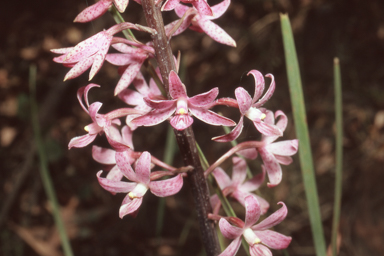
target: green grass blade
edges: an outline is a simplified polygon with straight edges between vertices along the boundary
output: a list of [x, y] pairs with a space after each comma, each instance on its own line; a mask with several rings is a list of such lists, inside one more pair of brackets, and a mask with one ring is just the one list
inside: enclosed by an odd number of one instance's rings
[[308, 208], [312, 233], [314, 241], [316, 254], [318, 256], [326, 256], [326, 247], [321, 219], [319, 203], [314, 169], [307, 125], [305, 107], [299, 68], [294, 41], [289, 19], [287, 15], [281, 14], [280, 16], [287, 71], [291, 101], [297, 137], [299, 140], [299, 155]]
[[331, 240], [333, 256], [337, 256], [337, 236], [339, 224], [340, 216], [341, 201], [342, 191], [342, 177], [343, 155], [343, 147], [342, 149], [343, 141], [343, 131], [342, 108], [342, 89], [340, 68], [339, 63], [339, 59], [335, 57], [334, 62], [334, 78], [335, 100], [336, 129], [336, 153], [335, 184], [334, 207], [332, 229], [332, 236]]
[[55, 223], [58, 230], [62, 245], [65, 256], [72, 256], [73, 254], [67, 234], [64, 225], [63, 221], [60, 215], [60, 211], [59, 206], [50, 175], [48, 169], [48, 163], [46, 153], [42, 143], [41, 135], [38, 118], [38, 109], [35, 95], [36, 81], [36, 66], [31, 64], [29, 74], [30, 99], [31, 107], [31, 117], [34, 134], [34, 137], [38, 152], [40, 163], [40, 172], [44, 188], [50, 203], [52, 207], [52, 211]]

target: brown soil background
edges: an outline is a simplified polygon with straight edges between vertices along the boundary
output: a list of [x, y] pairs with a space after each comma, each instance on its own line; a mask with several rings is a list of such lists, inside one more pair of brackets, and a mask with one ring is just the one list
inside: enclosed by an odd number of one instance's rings
[[[8, 256], [33, 255], [62, 255], [60, 245], [39, 173], [39, 168], [30, 121], [28, 70], [31, 63], [38, 65], [37, 98], [39, 103], [41, 124], [51, 173], [75, 255], [201, 255], [202, 247], [187, 184], [178, 195], [165, 199], [166, 208], [161, 240], [156, 234], [158, 198], [147, 194], [137, 218], [118, 219], [118, 211], [123, 195], [112, 196], [98, 185], [95, 174], [103, 168], [91, 159], [91, 146], [67, 151], [67, 144], [72, 137], [84, 134], [83, 128], [91, 119], [81, 110], [76, 98], [76, 89], [87, 84], [88, 71], [79, 78], [62, 83], [63, 78], [68, 69], [53, 62], [49, 49], [72, 46], [97, 32], [114, 24], [109, 13], [89, 24], [75, 24], [71, 21], [88, 4], [84, 1], [67, 0], [63, 1], [38, 0], [34, 1], [3, 1], [0, 8], [0, 164], [0, 255]], [[236, 50], [216, 43], [207, 36], [190, 31], [174, 38], [172, 44], [175, 54], [178, 49], [182, 54], [184, 81], [191, 96], [219, 86], [221, 97], [233, 97], [235, 88], [242, 85], [253, 92], [253, 80], [245, 75], [251, 68], [276, 75], [277, 91], [265, 107], [274, 110], [282, 109], [291, 119], [291, 112], [278, 12], [287, 12], [291, 18], [301, 70], [313, 153], [326, 240], [329, 245], [332, 216], [334, 175], [334, 136], [333, 57], [340, 57], [343, 84], [344, 154], [343, 195], [340, 232], [340, 256], [384, 255], [384, 195], [383, 191], [384, 163], [384, 2], [380, 0], [365, 1], [349, 0], [255, 1], [234, 1], [225, 15], [216, 20], [238, 43]], [[294, 238], [287, 252], [291, 255], [314, 255], [306, 204], [298, 160], [296, 156], [292, 165], [283, 168], [283, 182], [273, 190], [262, 187], [261, 192], [271, 203], [271, 213], [278, 208], [277, 201], [284, 201], [289, 209], [288, 218], [275, 229]], [[102, 113], [122, 105], [112, 94], [119, 77], [114, 66], [106, 64], [92, 81], [103, 86], [91, 92], [91, 101], [103, 101]], [[154, 128], [143, 128], [135, 134], [134, 143], [137, 151], [149, 150], [157, 157], [162, 158], [167, 124]], [[228, 149], [229, 145], [211, 143], [210, 138], [222, 133], [221, 128], [206, 129], [206, 125], [196, 120], [194, 124], [197, 139], [211, 162]], [[145, 24], [139, 5], [131, 1], [124, 16], [127, 22]], [[253, 126], [247, 122], [242, 139], [258, 139]], [[292, 120], [283, 139], [295, 139]], [[238, 120], [236, 111], [217, 108], [233, 119]], [[166, 24], [175, 18], [174, 13], [166, 13]], [[105, 137], [99, 137], [94, 144], [106, 145]], [[253, 173], [260, 171], [259, 164], [254, 164]], [[174, 166], [181, 166], [177, 156]], [[273, 251], [274, 255], [284, 255], [283, 252]], [[241, 248], [238, 255], [246, 255]]]

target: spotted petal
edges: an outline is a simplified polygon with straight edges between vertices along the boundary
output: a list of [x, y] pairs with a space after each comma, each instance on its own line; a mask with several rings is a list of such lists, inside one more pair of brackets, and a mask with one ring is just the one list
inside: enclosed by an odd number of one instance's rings
[[179, 192], [183, 185], [183, 179], [181, 175], [181, 174], [169, 179], [157, 181], [151, 181], [149, 187], [151, 192], [155, 195], [160, 197], [164, 197], [173, 195]]

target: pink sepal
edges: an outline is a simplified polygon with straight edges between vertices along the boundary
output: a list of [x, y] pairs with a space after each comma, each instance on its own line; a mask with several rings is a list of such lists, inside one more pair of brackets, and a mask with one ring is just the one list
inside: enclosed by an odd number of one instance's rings
[[[134, 217], [137, 213], [135, 212], [138, 210], [142, 203], [143, 198], [141, 197], [137, 198], [133, 198], [135, 199], [129, 201], [125, 204], [121, 205], [120, 209], [119, 210], [119, 217], [122, 218], [127, 215], [130, 214], [135, 214]], [[128, 195], [125, 197], [129, 199]]]
[[96, 3], [86, 8], [80, 13], [78, 14], [74, 20], [74, 22], [85, 23], [96, 19], [103, 15], [112, 5], [112, 1], [110, 0], [101, 0]]
[[164, 197], [173, 195], [179, 192], [183, 185], [183, 179], [181, 175], [181, 174], [169, 179], [157, 181], [152, 181], [149, 186], [151, 192], [155, 195], [159, 197]]
[[85, 135], [72, 138], [68, 145], [68, 148], [71, 149], [72, 147], [79, 148], [84, 147], [88, 145], [92, 142], [93, 142], [97, 135], [98, 134], [91, 134], [93, 135], [87, 134]]
[[268, 229], [280, 223], [286, 218], [288, 211], [286, 205], [282, 202], [277, 203], [283, 206], [282, 207], [271, 215], [269, 216], [258, 224], [254, 225], [252, 228], [252, 230], [256, 231], [260, 231]]

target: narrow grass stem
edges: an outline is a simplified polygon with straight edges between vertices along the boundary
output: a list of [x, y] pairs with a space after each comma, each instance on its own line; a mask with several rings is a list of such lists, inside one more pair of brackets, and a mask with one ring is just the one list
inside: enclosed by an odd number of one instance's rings
[[332, 247], [332, 252], [333, 256], [337, 256], [337, 239], [339, 226], [340, 216], [341, 203], [342, 191], [342, 177], [343, 155], [343, 131], [342, 108], [342, 93], [341, 74], [340, 70], [339, 59], [335, 57], [334, 62], [334, 79], [335, 101], [336, 130], [336, 157], [335, 180], [334, 210], [333, 214], [332, 233], [331, 241]]
[[54, 218], [55, 224], [58, 230], [62, 245], [65, 256], [72, 256], [73, 254], [67, 234], [64, 225], [63, 221], [60, 215], [60, 210], [53, 184], [52, 180], [49, 173], [48, 167], [48, 163], [45, 150], [42, 141], [40, 128], [38, 118], [38, 108], [36, 100], [36, 68], [35, 64], [30, 66], [29, 75], [30, 101], [31, 107], [31, 117], [34, 134], [34, 138], [37, 148], [39, 157], [40, 165], [40, 173], [45, 191], [46, 193], [52, 208], [52, 213]]

